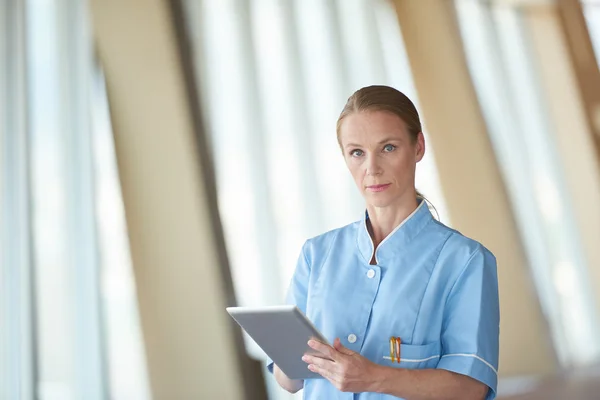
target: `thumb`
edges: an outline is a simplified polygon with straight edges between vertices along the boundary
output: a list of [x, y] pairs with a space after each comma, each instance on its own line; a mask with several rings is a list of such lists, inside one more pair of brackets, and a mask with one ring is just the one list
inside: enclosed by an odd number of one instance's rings
[[355, 352], [343, 346], [340, 339], [338, 338], [337, 337], [334, 341], [334, 348], [339, 352], [346, 355], [351, 355]]

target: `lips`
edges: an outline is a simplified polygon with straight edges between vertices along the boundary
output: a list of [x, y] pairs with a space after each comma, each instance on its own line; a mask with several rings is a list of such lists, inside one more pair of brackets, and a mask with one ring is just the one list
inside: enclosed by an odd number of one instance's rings
[[388, 188], [391, 184], [387, 184], [371, 185], [366, 187], [367, 189], [368, 190], [374, 192], [379, 192], [384, 190]]

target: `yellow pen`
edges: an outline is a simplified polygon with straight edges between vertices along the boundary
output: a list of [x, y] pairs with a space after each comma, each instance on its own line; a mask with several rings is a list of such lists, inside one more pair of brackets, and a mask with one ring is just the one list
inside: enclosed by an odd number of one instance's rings
[[395, 345], [394, 347], [395, 342], [395, 338], [393, 337], [391, 337], [389, 342], [390, 344], [390, 356], [392, 363], [394, 363], [395, 357], [394, 358], [395, 350]]

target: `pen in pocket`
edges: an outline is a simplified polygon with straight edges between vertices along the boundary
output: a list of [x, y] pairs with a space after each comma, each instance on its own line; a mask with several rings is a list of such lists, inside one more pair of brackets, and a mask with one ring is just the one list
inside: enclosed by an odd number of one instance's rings
[[400, 353], [401, 343], [401, 339], [398, 337], [390, 337], [390, 356], [392, 363], [396, 361], [400, 363], [401, 354]]

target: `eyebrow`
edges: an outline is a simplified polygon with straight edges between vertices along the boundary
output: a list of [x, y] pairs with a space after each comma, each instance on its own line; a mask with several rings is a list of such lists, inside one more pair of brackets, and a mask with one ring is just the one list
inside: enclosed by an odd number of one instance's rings
[[[396, 141], [401, 141], [401, 139], [397, 138], [393, 138], [389, 137], [391, 138], [386, 138], [378, 142], [378, 144], [382, 144], [391, 142]], [[361, 145], [353, 143], [349, 143], [344, 147], [361, 147]]]

